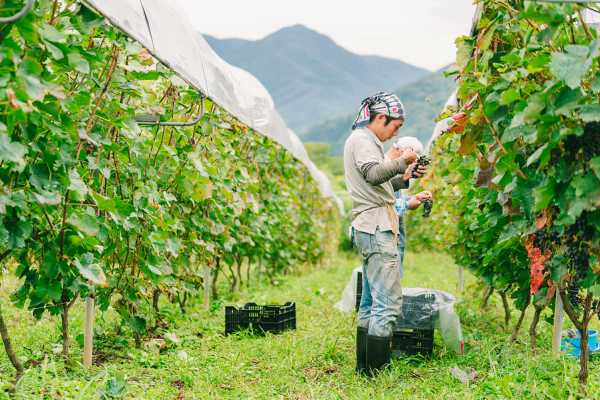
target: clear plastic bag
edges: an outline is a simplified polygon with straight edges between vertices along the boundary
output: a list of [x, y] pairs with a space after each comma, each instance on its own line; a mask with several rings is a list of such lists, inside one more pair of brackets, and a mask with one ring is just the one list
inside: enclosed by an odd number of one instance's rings
[[[446, 346], [459, 354], [464, 353], [464, 343], [460, 319], [454, 309], [455, 297], [447, 292], [425, 288], [403, 288], [403, 296], [402, 315], [397, 319], [396, 329], [421, 329], [425, 330], [438, 329]], [[340, 311], [349, 313], [355, 310], [357, 299], [357, 282], [359, 273], [362, 273], [362, 267], [356, 267], [353, 271], [350, 279], [344, 290], [340, 301], [334, 306]]]
[[335, 308], [343, 312], [348, 313], [355, 311], [357, 290], [357, 278], [358, 274], [362, 272], [362, 267], [356, 267], [353, 271], [350, 280], [346, 286], [342, 294], [342, 297], [339, 302], [335, 304]]

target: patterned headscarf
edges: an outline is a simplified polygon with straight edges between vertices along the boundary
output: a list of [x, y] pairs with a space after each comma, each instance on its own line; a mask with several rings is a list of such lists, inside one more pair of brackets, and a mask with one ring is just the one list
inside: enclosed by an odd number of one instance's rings
[[368, 125], [371, 117], [372, 113], [379, 114], [383, 114], [394, 119], [405, 119], [405, 114], [404, 107], [399, 97], [392, 93], [384, 92], [380, 92], [363, 100], [361, 104], [361, 107], [353, 125], [352, 129], [362, 128]]

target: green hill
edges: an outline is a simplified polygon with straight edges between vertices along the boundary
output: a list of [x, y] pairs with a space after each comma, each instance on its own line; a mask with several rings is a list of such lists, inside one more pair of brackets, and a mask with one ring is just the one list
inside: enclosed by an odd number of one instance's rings
[[[429, 139], [435, 126], [434, 120], [441, 111], [455, 87], [455, 83], [452, 77], [444, 77], [442, 69], [415, 82], [402, 87], [395, 92], [401, 97], [407, 111], [407, 119], [406, 124], [401, 131], [401, 135], [417, 137], [426, 144]], [[358, 111], [358, 101], [355, 105], [356, 110], [352, 109], [350, 113], [317, 125], [309, 130], [309, 132], [301, 137], [304, 142], [329, 143], [333, 155], [341, 155], [346, 137], [348, 136], [357, 111]]]
[[338, 115], [347, 113], [366, 96], [379, 90], [396, 88], [414, 82], [431, 73], [425, 70], [398, 60], [381, 57], [355, 54], [341, 47], [330, 38], [301, 25], [297, 25], [279, 30], [260, 40], [220, 39], [204, 35], [211, 46], [224, 60], [248, 71], [258, 78], [270, 92], [277, 108], [288, 125], [299, 134], [307, 133], [315, 124]]

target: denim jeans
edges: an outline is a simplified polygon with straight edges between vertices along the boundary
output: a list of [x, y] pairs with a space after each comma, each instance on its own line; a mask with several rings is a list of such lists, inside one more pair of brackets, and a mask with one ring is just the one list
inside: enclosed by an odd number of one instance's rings
[[363, 280], [362, 297], [359, 309], [358, 322], [359, 327], [368, 328], [369, 335], [384, 337], [392, 335], [394, 326], [402, 308], [402, 291], [400, 279], [401, 272], [397, 238], [391, 231], [380, 232], [378, 228], [374, 235], [363, 232], [355, 231], [354, 236], [354, 242], [363, 259]]
[[404, 216], [399, 216], [399, 226], [398, 247], [400, 263], [400, 279], [403, 279], [404, 275], [404, 263], [403, 263], [405, 251], [406, 237], [406, 233], [404, 221]]

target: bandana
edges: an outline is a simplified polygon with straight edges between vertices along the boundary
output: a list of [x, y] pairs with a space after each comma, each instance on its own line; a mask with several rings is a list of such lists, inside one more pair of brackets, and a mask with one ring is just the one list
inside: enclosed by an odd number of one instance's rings
[[383, 114], [394, 119], [405, 119], [404, 107], [399, 97], [394, 94], [386, 92], [380, 92], [363, 100], [358, 114], [353, 125], [352, 129], [362, 128], [368, 125], [372, 114]]

